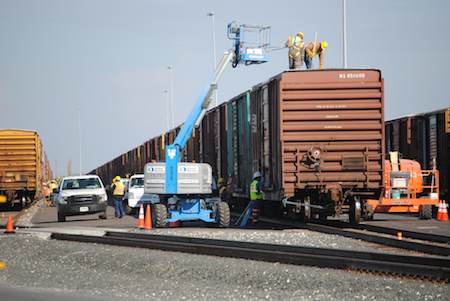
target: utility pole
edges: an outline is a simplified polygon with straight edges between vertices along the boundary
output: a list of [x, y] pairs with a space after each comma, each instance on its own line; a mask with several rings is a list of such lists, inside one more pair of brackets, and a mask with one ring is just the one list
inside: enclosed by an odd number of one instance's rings
[[70, 176], [72, 175], [72, 162], [70, 159], [67, 164], [67, 175]]
[[174, 125], [174, 82], [173, 67], [172, 65], [168, 65], [167, 68], [169, 70], [170, 76], [170, 83], [171, 101], [171, 124], [172, 130], [175, 126]]
[[166, 89], [162, 92], [164, 92], [164, 96], [166, 104], [166, 130], [167, 132], [170, 128], [170, 105], [169, 94], [169, 90]]
[[342, 19], [343, 39], [343, 68], [346, 69], [347, 67], [347, 35], [346, 16], [346, 0], [342, 0]]
[[79, 142], [79, 174], [81, 177], [82, 173], [82, 141], [81, 124], [81, 107], [79, 104], [78, 111], [78, 124]]
[[[216, 51], [216, 47], [215, 28], [215, 16], [214, 12], [210, 12], [206, 15], [212, 18], [212, 31], [213, 49], [213, 72], [215, 72], [216, 64], [217, 64]], [[215, 106], [219, 105], [218, 104], [218, 90], [216, 89], [214, 93], [215, 95]]]

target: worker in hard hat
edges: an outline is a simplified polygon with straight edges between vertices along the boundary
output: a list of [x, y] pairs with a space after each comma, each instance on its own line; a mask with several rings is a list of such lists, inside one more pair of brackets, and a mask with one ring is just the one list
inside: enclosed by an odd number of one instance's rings
[[312, 63], [314, 57], [319, 56], [319, 65], [320, 69], [324, 69], [324, 52], [327, 47], [328, 47], [328, 43], [325, 41], [321, 42], [312, 42], [308, 43], [305, 47], [304, 55], [304, 59], [306, 66], [307, 69], [312, 69], [313, 64]]
[[250, 201], [245, 211], [244, 211], [242, 220], [240, 226], [241, 228], [246, 226], [251, 215], [253, 224], [259, 221], [259, 208], [262, 204], [263, 197], [261, 180], [262, 176], [260, 172], [256, 171], [253, 175], [251, 184], [250, 185]]
[[50, 185], [50, 189], [52, 193], [56, 193], [56, 192], [58, 188], [58, 182], [55, 180], [51, 180]]
[[117, 176], [113, 179], [111, 188], [113, 197], [115, 212], [115, 217], [120, 218], [124, 217], [124, 211], [122, 201], [124, 196], [125, 190], [125, 186], [122, 182], [120, 176]]
[[225, 181], [223, 177], [220, 177], [218, 181], [218, 189], [219, 195], [223, 200], [226, 190], [226, 188]]
[[289, 36], [285, 46], [289, 48], [288, 52], [289, 68], [291, 70], [295, 69], [299, 69], [303, 64], [303, 54], [304, 40], [304, 36], [303, 32], [299, 32], [294, 36]]

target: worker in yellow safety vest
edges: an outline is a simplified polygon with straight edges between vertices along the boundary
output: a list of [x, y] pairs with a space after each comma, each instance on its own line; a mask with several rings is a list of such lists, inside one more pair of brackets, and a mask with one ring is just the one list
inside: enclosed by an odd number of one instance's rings
[[299, 32], [294, 36], [289, 36], [285, 46], [289, 48], [288, 52], [289, 68], [289, 69], [293, 70], [294, 69], [299, 69], [303, 64], [303, 54], [304, 40], [304, 36], [303, 32]]
[[58, 182], [55, 180], [51, 180], [50, 185], [50, 187], [51, 193], [55, 193], [57, 191], [58, 187]]
[[251, 215], [253, 224], [259, 221], [259, 208], [262, 204], [263, 196], [261, 184], [261, 180], [262, 178], [261, 173], [258, 171], [253, 174], [252, 181], [250, 185], [250, 201], [247, 207], [241, 222], [240, 227], [245, 227]]
[[319, 57], [319, 65], [320, 69], [324, 69], [324, 52], [327, 47], [328, 47], [328, 43], [325, 41], [321, 42], [312, 42], [308, 43], [305, 47], [304, 55], [304, 59], [306, 66], [307, 69], [312, 69], [313, 64], [312, 63], [314, 57], [318, 55]]
[[120, 176], [117, 176], [113, 179], [111, 188], [112, 192], [115, 210], [115, 217], [120, 218], [124, 217], [124, 211], [122, 201], [125, 191], [125, 186], [122, 182]]

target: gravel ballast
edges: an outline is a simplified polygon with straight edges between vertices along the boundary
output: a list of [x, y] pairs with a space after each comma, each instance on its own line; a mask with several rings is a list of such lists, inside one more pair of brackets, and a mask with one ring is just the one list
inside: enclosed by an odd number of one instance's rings
[[6, 262], [7, 268], [0, 271], [0, 283], [33, 288], [54, 289], [60, 291], [66, 291], [95, 296], [107, 296], [126, 299], [149, 300], [292, 300], [446, 300], [450, 293], [448, 285], [401, 278], [327, 269], [260, 262], [246, 260], [176, 253], [142, 249], [50, 240], [30, 235], [22, 235], [8, 236], [0, 235], [0, 260]]

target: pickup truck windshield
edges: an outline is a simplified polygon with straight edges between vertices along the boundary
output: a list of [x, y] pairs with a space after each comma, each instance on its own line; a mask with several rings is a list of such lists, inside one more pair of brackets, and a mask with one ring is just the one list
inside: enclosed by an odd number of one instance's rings
[[130, 184], [130, 188], [143, 188], [144, 186], [144, 178], [142, 177], [140, 178], [132, 178]]
[[62, 186], [62, 190], [79, 189], [91, 189], [102, 188], [100, 183], [98, 179], [96, 178], [81, 178], [79, 179], [68, 179], [64, 180]]

